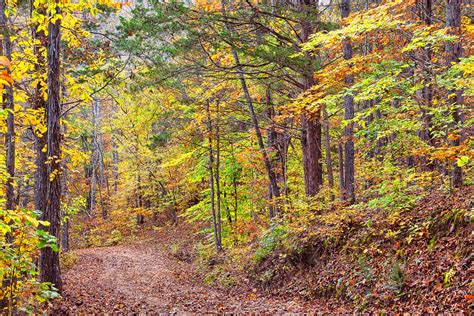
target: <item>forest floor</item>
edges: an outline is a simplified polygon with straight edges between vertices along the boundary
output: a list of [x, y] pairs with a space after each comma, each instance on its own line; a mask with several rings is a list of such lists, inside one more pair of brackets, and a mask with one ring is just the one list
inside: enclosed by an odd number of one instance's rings
[[[384, 212], [373, 213], [361, 211], [347, 220], [335, 217], [340, 234], [338, 242], [321, 250], [318, 246], [322, 237], [318, 235], [297, 246], [309, 256], [294, 257], [277, 248], [257, 264], [252, 266], [225, 254], [200, 260], [194, 247], [198, 240], [195, 230], [183, 223], [177, 226], [143, 227], [134, 235], [118, 240], [110, 239], [122, 245], [74, 250], [66, 255], [73, 259], [63, 267], [63, 294], [61, 299], [54, 301], [49, 310], [52, 314], [115, 314], [198, 313], [202, 314], [243, 313], [247, 314], [318, 313], [344, 314], [359, 311], [379, 313], [379, 311], [425, 313], [448, 312], [469, 313], [474, 305], [473, 284], [474, 267], [473, 244], [473, 186], [453, 193], [434, 192], [418, 201], [416, 206], [391, 217]], [[329, 226], [315, 223], [314, 228]], [[343, 210], [337, 209], [338, 216], [344, 215]], [[386, 234], [395, 231], [394, 237]], [[363, 225], [369, 221], [372, 225]]]
[[294, 298], [282, 298], [266, 296], [251, 288], [246, 291], [228, 291], [204, 285], [197, 275], [192, 264], [174, 259], [167, 252], [160, 240], [155, 240], [155, 243], [143, 242], [133, 244], [98, 248], [83, 249], [75, 251], [78, 256], [77, 262], [63, 274], [64, 289], [63, 298], [54, 304], [53, 314], [129, 313], [184, 313], [188, 312], [211, 313], [273, 313], [321, 311], [321, 305]]

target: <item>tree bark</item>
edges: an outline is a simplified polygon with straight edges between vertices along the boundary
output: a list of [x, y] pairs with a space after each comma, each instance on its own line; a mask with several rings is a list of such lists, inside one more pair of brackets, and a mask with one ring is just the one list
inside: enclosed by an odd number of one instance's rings
[[[267, 131], [267, 146], [268, 150], [272, 153], [276, 151], [277, 143], [276, 145], [277, 139], [277, 135], [276, 131], [274, 127], [273, 120], [275, 114], [274, 109], [272, 103], [271, 92], [270, 87], [267, 87], [266, 92], [266, 107], [267, 105], [266, 112], [267, 118], [270, 122], [270, 126]], [[268, 207], [268, 211], [269, 219], [273, 219], [276, 215], [276, 209], [274, 205], [270, 204]], [[268, 185], [268, 199], [272, 201], [273, 197], [271, 185]], [[278, 158], [272, 155], [271, 160], [272, 166], [274, 166]], [[278, 178], [277, 181], [278, 183]]]
[[[4, 102], [3, 107], [8, 110], [7, 119], [7, 132], [5, 135], [5, 143], [6, 151], [5, 164], [7, 176], [5, 187], [5, 198], [6, 196], [5, 207], [6, 210], [13, 210], [15, 206], [14, 178], [15, 176], [15, 141], [14, 118], [14, 101], [13, 86], [5, 86]], [[12, 48], [11, 44], [9, 24], [6, 14], [7, 8], [6, 0], [0, 0], [0, 25], [2, 28], [2, 45], [3, 55], [11, 61]], [[0, 313], [6, 309], [8, 312], [12, 312], [12, 306], [13, 298], [8, 298], [5, 296], [0, 301]], [[11, 288], [15, 281], [11, 279], [6, 278], [2, 280], [2, 288]], [[6, 236], [7, 242], [11, 242], [12, 236], [9, 232]], [[10, 69], [7, 69], [7, 73], [10, 74]]]
[[93, 136], [92, 143], [93, 141], [92, 152], [92, 167], [91, 180], [90, 195], [89, 213], [93, 214], [96, 204], [97, 189], [100, 184], [100, 159], [99, 136], [99, 121], [100, 105], [98, 104], [99, 100], [92, 100], [92, 114], [93, 132]]
[[[4, 107], [8, 111], [7, 118], [7, 133], [5, 134], [6, 160], [6, 167], [7, 177], [5, 191], [6, 199], [5, 208], [12, 211], [15, 207], [15, 192], [14, 188], [15, 166], [15, 136], [14, 113], [14, 98], [13, 85], [8, 86], [5, 86]], [[2, 47], [4, 56], [11, 60], [12, 50], [12, 46], [10, 34], [9, 22], [6, 15], [7, 5], [5, 0], [0, 0], [0, 24], [2, 28]], [[10, 74], [10, 69], [7, 69], [7, 73]]]
[[221, 242], [221, 238], [218, 227], [218, 222], [215, 205], [215, 199], [214, 176], [214, 161], [213, 144], [212, 133], [213, 135], [212, 121], [210, 111], [210, 102], [206, 100], [206, 111], [208, 118], [207, 122], [208, 132], [208, 143], [209, 165], [209, 183], [211, 192], [210, 193], [211, 210], [213, 222], [214, 239], [217, 252], [222, 250]]
[[[48, 179], [46, 162], [47, 160], [47, 135], [35, 133], [35, 150], [36, 154], [35, 161], [36, 168], [34, 178], [34, 203], [35, 209], [44, 212], [47, 204], [47, 193]], [[47, 37], [43, 31], [37, 31], [37, 25], [33, 25], [33, 38], [41, 43], [33, 45], [33, 51], [37, 60], [35, 64], [35, 73], [40, 74], [46, 72], [46, 62], [43, 55], [40, 50], [40, 47], [46, 47], [48, 41]], [[42, 86], [39, 82], [34, 91], [34, 94], [31, 100], [33, 109], [42, 114], [45, 121], [47, 121], [46, 101], [42, 94]], [[44, 10], [37, 8], [39, 14], [45, 14]]]
[[[330, 137], [330, 128], [329, 123], [328, 114], [326, 110], [323, 110], [324, 127], [325, 139], [326, 162], [327, 171], [328, 175], [328, 181], [329, 189], [332, 190], [334, 186], [334, 182], [333, 169], [331, 156]], [[331, 200], [335, 199], [331, 190]]]
[[[432, 82], [433, 78], [432, 67], [432, 52], [430, 48], [426, 47], [421, 50], [421, 67], [422, 77], [425, 82], [425, 84], [421, 91], [421, 97], [420, 106], [422, 114], [421, 117], [422, 128], [420, 131], [420, 139], [430, 146], [434, 146], [434, 139], [431, 127], [432, 127], [432, 116], [429, 109], [432, 107], [433, 99], [433, 91]], [[432, 0], [418, 0], [417, 5], [418, 13], [424, 24], [428, 26], [432, 24], [433, 16], [433, 5]], [[421, 169], [425, 171], [433, 170], [434, 165], [425, 156], [421, 158]]]
[[339, 171], [339, 183], [340, 199], [343, 200], [344, 200], [345, 193], [344, 176], [344, 168], [343, 151], [343, 147], [341, 142], [339, 142], [338, 147], [338, 157], [339, 167], [338, 165]]
[[[322, 165], [320, 161], [322, 155], [321, 154], [322, 141], [321, 136], [321, 125], [319, 121], [319, 113], [315, 114], [310, 114], [305, 109], [301, 115], [302, 131], [301, 139], [302, 149], [302, 157], [305, 185], [305, 192], [308, 197], [315, 196], [319, 191], [322, 184]], [[301, 40], [303, 43], [308, 41], [313, 29], [310, 21], [304, 19], [300, 22], [301, 26]], [[308, 68], [303, 75], [303, 81], [304, 91], [310, 89], [314, 84], [312, 64], [311, 62]], [[306, 0], [304, 1], [300, 1], [300, 5], [303, 10], [307, 10], [309, 6], [317, 9], [318, 3], [312, 0]], [[311, 54], [305, 53], [307, 59], [311, 61], [315, 58], [309, 55]]]
[[[461, 12], [462, 0], [446, 0], [446, 25], [449, 33], [461, 36]], [[452, 125], [452, 129], [457, 129], [462, 122], [461, 108], [464, 103], [462, 91], [458, 90], [454, 90], [449, 93], [455, 95], [450, 98], [449, 103], [452, 108], [451, 113], [453, 121]], [[447, 64], [449, 68], [452, 63], [457, 63], [462, 56], [462, 47], [460, 39], [458, 39], [454, 42], [446, 42]], [[451, 173], [453, 187], [461, 187], [463, 184], [463, 177], [462, 170], [455, 161], [452, 165], [452, 175]], [[450, 141], [450, 146], [459, 146], [461, 143], [461, 135], [457, 135], [460, 137]]]
[[[48, 89], [47, 112], [47, 154], [49, 161], [47, 165], [47, 169], [49, 182], [47, 189], [47, 206], [42, 218], [50, 223], [50, 226], [44, 228], [49, 234], [59, 239], [60, 229], [61, 181], [61, 141], [60, 118], [61, 114], [60, 95], [60, 19], [54, 23], [50, 22], [48, 26], [48, 43], [47, 50], [48, 70], [47, 81]], [[55, 252], [50, 247], [42, 248], [39, 260], [40, 274], [40, 278], [42, 282], [51, 282], [61, 293], [62, 287], [61, 275], [59, 261], [59, 252]], [[59, 11], [58, 6], [55, 10]]]
[[[221, 196], [220, 173], [220, 158], [221, 154], [220, 147], [220, 125], [219, 100], [216, 100], [216, 126], [215, 130], [216, 140], [216, 165], [215, 174], [216, 188], [217, 200], [216, 198], [217, 206], [216, 212], [217, 220], [217, 226], [219, 239], [221, 239], [222, 234], [221, 209]], [[212, 133], [211, 136], [212, 138]]]
[[[344, 149], [345, 159], [344, 182], [344, 199], [350, 202], [351, 204], [355, 202], [355, 193], [354, 180], [355, 168], [354, 163], [355, 157], [353, 135], [354, 135], [353, 124], [351, 121], [354, 117], [354, 100], [352, 95], [348, 94], [344, 96], [344, 118], [346, 121], [350, 121], [344, 128], [344, 142], [345, 140]], [[352, 59], [352, 45], [350, 39], [346, 38], [343, 43], [343, 56], [346, 61]], [[346, 18], [349, 16], [351, 9], [351, 0], [341, 0], [341, 14], [342, 18]], [[348, 73], [345, 77], [345, 83], [348, 88], [353, 84], [353, 75]]]
[[[119, 159], [118, 148], [115, 132], [113, 130], [112, 139], [112, 160], [113, 188], [114, 194], [116, 194], [118, 190], [118, 181], [119, 177], [118, 168]], [[114, 113], [118, 110], [117, 109], [113, 97], [111, 100], [112, 104], [111, 108]]]

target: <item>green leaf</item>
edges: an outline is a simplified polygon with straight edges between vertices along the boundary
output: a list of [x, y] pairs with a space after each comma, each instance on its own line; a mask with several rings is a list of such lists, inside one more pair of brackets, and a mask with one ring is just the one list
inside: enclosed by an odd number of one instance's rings
[[469, 157], [467, 156], [463, 156], [457, 159], [457, 165], [460, 167], [462, 167], [469, 163]]

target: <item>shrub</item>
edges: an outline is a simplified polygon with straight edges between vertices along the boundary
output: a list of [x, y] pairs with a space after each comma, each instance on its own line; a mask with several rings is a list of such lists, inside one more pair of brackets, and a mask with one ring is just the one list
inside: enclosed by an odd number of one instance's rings
[[39, 229], [39, 225], [48, 226], [48, 222], [37, 220], [39, 213], [27, 210], [16, 210], [10, 211], [0, 210], [0, 281], [2, 284], [2, 288], [0, 292], [0, 298], [7, 307], [2, 311], [9, 315], [18, 312], [33, 312], [34, 306], [38, 306], [42, 303], [53, 298], [60, 297], [56, 289], [49, 283], [40, 283], [36, 277], [38, 273], [36, 265], [39, 249], [47, 247], [51, 247], [55, 251], [57, 251], [56, 238], [50, 235], [43, 230]]

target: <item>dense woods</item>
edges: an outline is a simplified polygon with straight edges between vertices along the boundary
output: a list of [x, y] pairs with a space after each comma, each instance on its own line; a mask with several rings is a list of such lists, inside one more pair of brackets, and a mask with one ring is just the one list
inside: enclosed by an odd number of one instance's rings
[[[28, 1], [0, 0], [1, 54], [0, 88], [2, 92], [0, 178], [2, 184], [0, 218], [0, 310], [7, 315], [23, 313], [255, 312], [468, 312], [474, 305], [472, 213], [474, 62], [474, 7], [469, 0], [360, 0], [182, 1], [44, 0]], [[193, 294], [206, 292], [212, 299]]]

